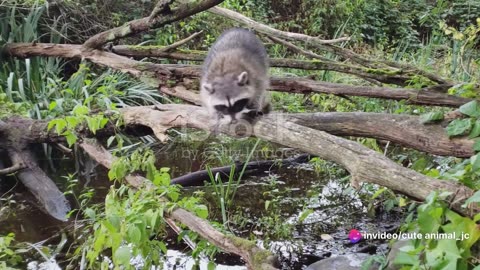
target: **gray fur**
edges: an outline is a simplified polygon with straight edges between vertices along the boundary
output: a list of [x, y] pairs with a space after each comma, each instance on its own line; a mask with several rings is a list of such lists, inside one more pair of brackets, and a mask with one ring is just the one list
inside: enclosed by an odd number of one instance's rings
[[[200, 93], [203, 105], [214, 119], [224, 121], [230, 122], [237, 119], [247, 119], [246, 115], [252, 115], [251, 111], [260, 112], [257, 114], [268, 113], [269, 105], [267, 99], [266, 90], [269, 85], [269, 79], [267, 70], [269, 66], [267, 53], [263, 45], [256, 35], [246, 29], [238, 28], [232, 28], [223, 33], [212, 46], [204, 62], [202, 70], [201, 87]], [[215, 105], [221, 105], [229, 107], [233, 106], [236, 101], [247, 98], [249, 103], [239, 112], [222, 113], [215, 109]]]

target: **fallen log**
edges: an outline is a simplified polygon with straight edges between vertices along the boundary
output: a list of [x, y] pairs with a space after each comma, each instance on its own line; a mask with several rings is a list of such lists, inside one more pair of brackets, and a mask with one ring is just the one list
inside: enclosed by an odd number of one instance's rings
[[318, 130], [324, 131], [334, 135], [345, 136], [366, 137], [390, 141], [396, 144], [411, 148], [432, 154], [443, 156], [470, 157], [475, 154], [473, 148], [474, 140], [468, 139], [467, 137], [449, 138], [441, 124], [422, 124], [417, 116], [374, 113], [352, 112], [346, 113], [298, 113], [285, 115], [289, 121]]
[[[472, 209], [463, 208], [462, 204], [473, 194], [473, 190], [457, 183], [434, 179], [398, 165], [386, 157], [357, 143], [320, 131], [297, 124], [280, 115], [271, 115], [260, 119], [253, 127], [244, 126], [257, 137], [310, 153], [324, 159], [336, 162], [346, 168], [351, 173], [352, 186], [358, 186], [360, 182], [367, 182], [384, 186], [419, 200], [423, 200], [433, 191], [448, 191], [453, 193], [451, 208], [464, 215], [471, 216], [479, 211], [479, 207], [472, 204]], [[183, 105], [161, 105], [154, 107], [136, 107], [121, 109], [122, 114], [126, 123], [137, 125], [142, 125], [152, 128], [159, 139], [166, 139], [164, 132], [170, 128], [177, 127], [192, 127], [210, 131], [209, 118], [203, 109], [195, 106]], [[238, 135], [232, 127], [223, 127], [220, 131], [232, 135]]]
[[[273, 112], [272, 115], [279, 114], [286, 119], [295, 123], [318, 130], [341, 136], [364, 137], [386, 140], [399, 145], [432, 154], [444, 156], [466, 157], [470, 157], [474, 155], [473, 147], [474, 141], [466, 137], [450, 138], [447, 135], [441, 123], [429, 124], [422, 124], [417, 116], [356, 112], [340, 113], [336, 112], [328, 113], [298, 113], [290, 114]], [[52, 130], [49, 132], [44, 132], [49, 121], [12, 118], [3, 120], [7, 126], [15, 125], [22, 130], [22, 140], [29, 144], [46, 143], [58, 144], [64, 142], [64, 138], [59, 136]], [[97, 131], [97, 136], [108, 136], [112, 135], [115, 129], [113, 127]], [[136, 127], [127, 125], [126, 129]], [[2, 135], [2, 139], [9, 136]], [[397, 132], [400, 128], [403, 132]]]
[[[34, 56], [48, 56], [68, 58], [85, 59], [97, 64], [108, 67], [128, 73], [142, 80], [155, 87], [159, 87], [162, 92], [174, 96], [181, 95], [180, 97], [192, 102], [192, 92], [185, 90], [190, 87], [181, 86], [184, 79], [198, 79], [200, 67], [195, 65], [165, 65], [136, 61], [117, 54], [98, 50], [83, 51], [81, 45], [71, 45], [40, 43], [33, 44], [29, 43], [13, 43], [5, 45], [3, 53], [13, 56], [24, 58]], [[280, 78], [272, 77], [271, 82], [271, 90], [293, 93], [321, 93], [339, 95], [346, 95], [398, 100], [407, 100], [408, 103], [413, 104], [436, 106], [458, 107], [470, 101], [470, 99], [454, 96], [427, 89], [419, 90], [399, 88], [357, 86], [324, 82], [303, 78]], [[287, 60], [280, 59], [284, 66], [301, 66], [305, 63], [298, 60], [292, 60], [294, 64], [290, 65]], [[167, 86], [166, 81], [175, 81], [178, 87], [184, 87], [185, 91], [177, 90], [172, 86]], [[164, 55], [171, 55], [181, 59], [178, 53], [163, 52]], [[310, 68], [319, 68], [318, 64], [311, 64]]]
[[[70, 205], [64, 195], [50, 178], [39, 166], [30, 147], [28, 136], [28, 132], [24, 132], [29, 128], [23, 124], [31, 122], [16, 118], [11, 118], [8, 123], [4, 121], [0, 120], [0, 152], [6, 152], [12, 166], [5, 168], [0, 168], [0, 175], [15, 174], [22, 183], [34, 196], [38, 201], [42, 209], [45, 209], [48, 214], [57, 219], [62, 221], [66, 221], [66, 216], [71, 209]], [[46, 125], [43, 125], [43, 131], [37, 136], [43, 136]]]
[[[294, 164], [298, 164], [308, 162], [310, 155], [301, 155], [295, 158], [291, 158], [280, 160], [275, 160], [257, 161], [245, 163], [237, 163], [234, 167], [234, 173], [237, 174], [245, 168], [244, 176], [248, 172], [264, 170], [269, 170], [274, 167], [283, 166], [288, 166]], [[174, 178], [171, 181], [172, 184], [177, 184], [185, 187], [188, 186], [196, 186], [203, 185], [205, 180], [206, 181], [210, 179], [209, 175], [208, 170], [202, 170], [194, 172]], [[219, 174], [227, 177], [231, 174], [232, 166], [224, 166], [222, 167], [211, 168], [210, 171], [213, 175]]]

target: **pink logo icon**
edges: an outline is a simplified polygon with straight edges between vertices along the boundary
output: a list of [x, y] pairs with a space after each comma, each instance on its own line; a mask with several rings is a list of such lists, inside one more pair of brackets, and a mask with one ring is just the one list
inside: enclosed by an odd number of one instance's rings
[[361, 233], [357, 230], [355, 229], [353, 229], [349, 232], [348, 237], [350, 239], [351, 243], [356, 243], [360, 241], [362, 237]]

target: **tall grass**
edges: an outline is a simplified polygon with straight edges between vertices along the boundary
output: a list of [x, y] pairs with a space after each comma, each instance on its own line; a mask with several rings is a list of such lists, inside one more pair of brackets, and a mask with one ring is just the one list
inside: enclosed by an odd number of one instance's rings
[[246, 169], [247, 165], [250, 161], [260, 142], [260, 139], [258, 139], [248, 155], [243, 167], [237, 177], [235, 177], [236, 166], [233, 163], [231, 166], [230, 173], [226, 182], [222, 181], [220, 174], [213, 175], [213, 174], [209, 166], [207, 166], [207, 170], [213, 189], [214, 187], [215, 194], [218, 200], [221, 211], [223, 224], [227, 224], [228, 221], [227, 214], [228, 209], [230, 208], [232, 204], [240, 182]]

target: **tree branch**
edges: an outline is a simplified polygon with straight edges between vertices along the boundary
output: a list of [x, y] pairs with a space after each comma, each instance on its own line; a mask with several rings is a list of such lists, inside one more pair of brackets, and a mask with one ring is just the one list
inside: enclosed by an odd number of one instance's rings
[[276, 29], [263, 24], [257, 22], [241, 14], [228, 9], [223, 8], [219, 7], [214, 7], [208, 10], [208, 11], [214, 14], [229, 18], [243, 24], [255, 29], [256, 30], [263, 33], [279, 37], [290, 40], [296, 40], [303, 41], [308, 43], [325, 44], [329, 44], [342, 42], [350, 40], [349, 36], [335, 39], [328, 40], [324, 40], [317, 37], [312, 37], [307, 35], [282, 31]]
[[173, 50], [189, 42], [190, 41], [203, 33], [203, 30], [196, 32], [186, 38], [163, 47], [162, 49], [166, 52]]
[[304, 55], [310, 58], [317, 59], [328, 62], [329, 61], [333, 61], [325, 57], [319, 55], [313, 52], [309, 51], [297, 46], [294, 44], [282, 39], [278, 38], [274, 36], [268, 36], [269, 39], [290, 49], [294, 52]]
[[86, 41], [83, 45], [84, 48], [88, 50], [97, 49], [108, 42], [114, 41], [118, 39], [142, 32], [150, 29], [157, 28], [161, 26], [172, 22], [177, 21], [197, 13], [208, 9], [224, 1], [221, 0], [181, 1], [178, 7], [174, 8], [170, 8], [169, 6], [172, 1], [168, 0], [159, 0], [155, 8], [149, 16], [144, 18], [131, 21], [122, 26], [111, 29], [93, 36]]
[[0, 169], [0, 175], [5, 175], [9, 174], [14, 173], [21, 170], [26, 168], [25, 163], [24, 165], [23, 160], [18, 152], [11, 148], [9, 148], [7, 152], [13, 165], [9, 167], [2, 169]]

